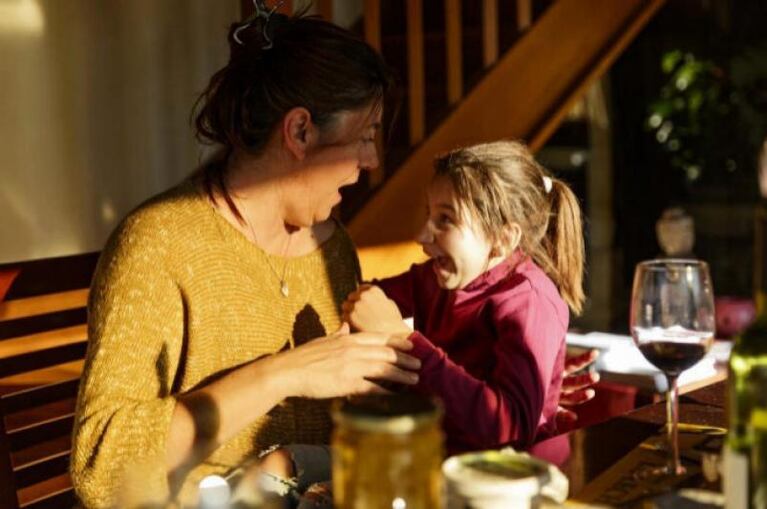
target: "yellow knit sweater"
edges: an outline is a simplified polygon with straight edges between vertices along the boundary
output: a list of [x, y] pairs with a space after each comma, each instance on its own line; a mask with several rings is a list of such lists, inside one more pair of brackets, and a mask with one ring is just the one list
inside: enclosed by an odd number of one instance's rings
[[[330, 333], [340, 327], [340, 303], [355, 288], [359, 269], [352, 242], [340, 226], [319, 249], [305, 256], [286, 259], [269, 255], [254, 245], [214, 210], [191, 180], [147, 202], [128, 216], [113, 234], [103, 252], [93, 281], [89, 311], [89, 347], [79, 394], [73, 444], [71, 471], [77, 494], [87, 507], [135, 504], [138, 492], [142, 502], [161, 502], [174, 497], [182, 502], [192, 496], [201, 477], [214, 473], [224, 473], [267, 446], [276, 443], [328, 443], [330, 426], [326, 401], [288, 399], [226, 443], [187, 475], [177, 495], [168, 481], [165, 465], [166, 439], [176, 398], [225, 370]], [[266, 259], [279, 271], [286, 262], [290, 296], [281, 295], [279, 281]], [[215, 409], [211, 409], [207, 422], [215, 424]]]

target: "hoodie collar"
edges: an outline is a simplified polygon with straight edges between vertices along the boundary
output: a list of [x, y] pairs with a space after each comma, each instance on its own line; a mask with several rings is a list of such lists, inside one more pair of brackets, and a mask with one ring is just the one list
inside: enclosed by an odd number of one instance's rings
[[516, 270], [518, 266], [528, 258], [518, 248], [513, 254], [491, 269], [485, 272], [470, 282], [467, 286], [462, 289], [455, 291], [456, 302], [465, 300], [479, 293], [503, 280], [510, 274]]

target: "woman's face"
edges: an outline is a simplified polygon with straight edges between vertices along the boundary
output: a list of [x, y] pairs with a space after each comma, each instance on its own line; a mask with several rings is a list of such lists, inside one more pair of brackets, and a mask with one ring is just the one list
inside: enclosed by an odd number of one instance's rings
[[430, 185], [427, 192], [428, 218], [417, 239], [426, 254], [433, 259], [433, 267], [439, 286], [449, 290], [462, 289], [488, 269], [493, 245], [478, 226], [472, 224], [471, 218], [457, 210], [457, 202], [452, 185], [449, 180], [443, 177], [436, 177]]
[[340, 188], [357, 182], [361, 170], [375, 169], [379, 164], [376, 147], [375, 136], [381, 124], [380, 108], [367, 107], [362, 109], [337, 113], [334, 119], [320, 132], [317, 143], [309, 149], [300, 169], [293, 174], [295, 185], [293, 193], [294, 198], [288, 212], [290, 223], [299, 226], [310, 226], [328, 219], [334, 206], [341, 201]]

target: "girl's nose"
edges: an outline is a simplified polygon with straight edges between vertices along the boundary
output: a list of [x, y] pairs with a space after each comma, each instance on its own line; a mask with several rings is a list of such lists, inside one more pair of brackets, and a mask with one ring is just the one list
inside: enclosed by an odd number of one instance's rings
[[430, 221], [426, 221], [424, 225], [417, 235], [416, 240], [418, 243], [423, 245], [433, 243], [434, 237], [432, 230]]

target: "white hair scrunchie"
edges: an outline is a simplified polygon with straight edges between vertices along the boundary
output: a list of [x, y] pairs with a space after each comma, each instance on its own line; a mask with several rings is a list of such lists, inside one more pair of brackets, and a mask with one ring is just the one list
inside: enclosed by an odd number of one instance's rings
[[543, 184], [546, 194], [550, 193], [552, 189], [553, 183], [552, 179], [549, 177], [544, 175], [542, 178], [543, 180]]

